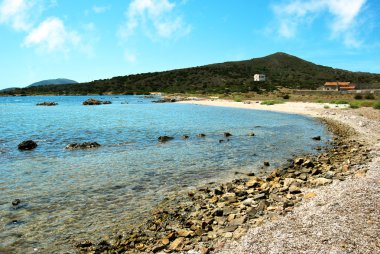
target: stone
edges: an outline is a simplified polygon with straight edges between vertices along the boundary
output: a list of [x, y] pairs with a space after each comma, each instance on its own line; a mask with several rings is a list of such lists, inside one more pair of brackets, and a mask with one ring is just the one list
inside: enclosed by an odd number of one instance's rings
[[171, 241], [167, 238], [163, 238], [161, 241], [162, 244], [164, 245], [168, 245], [170, 242]]
[[310, 180], [310, 183], [314, 185], [319, 186], [325, 185], [331, 183], [332, 181], [331, 179], [321, 178], [318, 178]]
[[180, 138], [183, 140], [185, 140], [189, 138], [189, 136], [188, 135], [184, 135]]
[[264, 193], [260, 193], [255, 195], [252, 197], [253, 200], [262, 199], [266, 197], [266, 194]]
[[301, 193], [301, 189], [295, 185], [291, 185], [289, 188], [289, 193], [294, 194]]
[[236, 194], [234, 193], [226, 193], [222, 195], [221, 200], [229, 203], [233, 203], [237, 201]]
[[166, 136], [160, 136], [158, 139], [159, 142], [166, 142], [174, 139], [174, 137]]
[[228, 132], [225, 132], [224, 135], [224, 137], [228, 137], [232, 136], [232, 134]]
[[177, 230], [177, 232], [178, 236], [183, 237], [187, 237], [193, 234], [194, 232], [189, 230], [181, 229]]
[[269, 161], [265, 161], [263, 162], [264, 166], [270, 166], [270, 165]]
[[176, 239], [170, 244], [169, 249], [172, 250], [180, 251], [184, 246], [185, 239], [184, 237], [180, 237]]
[[18, 145], [18, 149], [21, 150], [32, 150], [36, 148], [38, 146], [36, 142], [32, 140], [27, 140], [22, 142]]
[[314, 140], [319, 141], [321, 140], [321, 137], [320, 136], [316, 136], [311, 138]]
[[252, 137], [255, 136], [255, 133], [252, 132], [247, 135]]
[[306, 193], [303, 198], [305, 199], [309, 199], [314, 197], [317, 196], [316, 193], [312, 192], [308, 192], [310, 193]]
[[12, 205], [15, 206], [19, 205], [21, 202], [21, 200], [20, 199], [16, 199], [12, 201]]
[[91, 149], [100, 147], [101, 145], [96, 142], [86, 142], [82, 143], [73, 143], [66, 146], [65, 149], [69, 150], [86, 149]]
[[197, 136], [198, 138], [202, 138], [206, 137], [206, 135], [201, 133], [202, 134], [198, 134]]
[[223, 216], [223, 210], [221, 209], [215, 209], [212, 213], [213, 216]]
[[233, 237], [233, 233], [231, 232], [226, 232], [224, 235], [225, 238], [232, 238]]
[[250, 206], [254, 204], [255, 204], [255, 202], [254, 198], [249, 198], [245, 199], [242, 203], [246, 206]]
[[85, 105], [101, 105], [102, 103], [102, 101], [91, 98], [88, 99], [81, 104]]

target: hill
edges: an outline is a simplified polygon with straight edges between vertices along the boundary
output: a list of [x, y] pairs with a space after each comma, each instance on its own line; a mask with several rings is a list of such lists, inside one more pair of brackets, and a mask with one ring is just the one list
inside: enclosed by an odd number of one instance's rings
[[41, 80], [43, 81], [36, 82], [26, 87], [40, 86], [49, 85], [57, 85], [70, 84], [74, 84], [79, 83], [73, 80], [61, 78], [57, 78], [59, 79], [55, 79]]
[[[86, 83], [63, 85], [53, 85], [35, 86], [15, 91], [27, 94], [98, 94], [109, 93], [120, 94], [158, 92], [178, 92], [183, 93], [187, 92], [204, 93], [218, 93], [260, 91], [266, 90], [270, 91], [275, 89], [279, 86], [290, 88], [303, 89], [316, 89], [322, 85], [327, 81], [349, 81], [361, 85], [370, 85], [380, 86], [380, 74], [376, 74], [359, 72], [354, 72], [318, 65], [285, 53], [277, 53], [264, 57], [249, 60], [214, 64], [197, 67], [160, 72], [147, 73], [115, 77], [110, 79], [98, 80]], [[263, 82], [254, 82], [253, 76], [257, 73], [264, 73], [267, 77], [267, 81]]]

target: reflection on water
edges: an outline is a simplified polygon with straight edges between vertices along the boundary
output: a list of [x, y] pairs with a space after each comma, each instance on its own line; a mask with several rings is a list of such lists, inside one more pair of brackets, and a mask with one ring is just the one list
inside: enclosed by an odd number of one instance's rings
[[[310, 152], [319, 144], [309, 138], [320, 134], [325, 141], [329, 137], [323, 126], [311, 119], [299, 116], [259, 111], [177, 104], [152, 104], [149, 100], [136, 96], [102, 96], [103, 100], [110, 100], [114, 104], [98, 106], [82, 106], [81, 102], [89, 97], [14, 97], [0, 98], [0, 244], [0, 252], [12, 250], [16, 253], [29, 253], [36, 249], [42, 253], [74, 252], [72, 245], [80, 239], [97, 239], [103, 236], [126, 228], [129, 224], [138, 222], [151, 207], [161, 201], [166, 195], [212, 181], [227, 179], [237, 170], [244, 172], [253, 171], [261, 166], [263, 160], [269, 160], [273, 168], [296, 154]], [[63, 149], [68, 143], [94, 141], [103, 145], [98, 149], [83, 151], [68, 151]], [[21, 152], [17, 150], [17, 143], [27, 139], [37, 140], [39, 146], [33, 151]], [[36, 107], [36, 102], [55, 101], [60, 105], [52, 107]], [[175, 140], [165, 143], [157, 143], [157, 138], [163, 135], [174, 136]], [[224, 132], [229, 132], [234, 135], [220, 144]], [[11, 203], [16, 198], [21, 200], [20, 206], [13, 207]], [[203, 132], [207, 137], [200, 139], [195, 136]], [[188, 140], [180, 140], [183, 134], [191, 136]], [[256, 135], [252, 137], [247, 136], [252, 130]]]

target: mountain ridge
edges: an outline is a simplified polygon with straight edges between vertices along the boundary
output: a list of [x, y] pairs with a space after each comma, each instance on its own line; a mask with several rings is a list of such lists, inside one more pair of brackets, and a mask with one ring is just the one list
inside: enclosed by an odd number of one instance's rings
[[[362, 85], [371, 84], [380, 87], [380, 74], [364, 72], [353, 72], [316, 64], [286, 53], [278, 52], [267, 56], [240, 61], [234, 61], [212, 64], [201, 66], [157, 72], [152, 72], [113, 77], [109, 79], [104, 79], [83, 83], [63, 85], [48, 85], [24, 88], [17, 91], [29, 94], [102, 94], [106, 93], [121, 94], [145, 93], [154, 92], [181, 93], [211, 93], [252, 92], [271, 91], [277, 89], [278, 86], [295, 89], [316, 89], [328, 81], [347, 81]], [[253, 76], [258, 73], [266, 74], [267, 80], [264, 82], [255, 82]]]

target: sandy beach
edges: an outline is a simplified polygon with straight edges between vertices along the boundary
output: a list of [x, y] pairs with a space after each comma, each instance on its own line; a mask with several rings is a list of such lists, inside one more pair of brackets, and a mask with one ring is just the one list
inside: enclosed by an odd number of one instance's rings
[[293, 212], [286, 215], [266, 222], [256, 221], [252, 222], [248, 233], [239, 240], [225, 242], [221, 241], [216, 245], [214, 253], [380, 253], [380, 178], [379, 174], [380, 166], [380, 132], [378, 128], [380, 121], [380, 111], [370, 108], [350, 109], [343, 105], [328, 105], [329, 109], [324, 106], [328, 104], [292, 102], [267, 106], [254, 102], [248, 104], [223, 100], [201, 100], [181, 102], [209, 106], [219, 106], [272, 111], [306, 115], [335, 121], [354, 130], [348, 139], [353, 139], [361, 142], [372, 157], [368, 163], [351, 165], [348, 158], [348, 165], [356, 172], [343, 181], [334, 179], [332, 184], [316, 188], [304, 188], [303, 192], [310, 197], [305, 199], [296, 206]]

